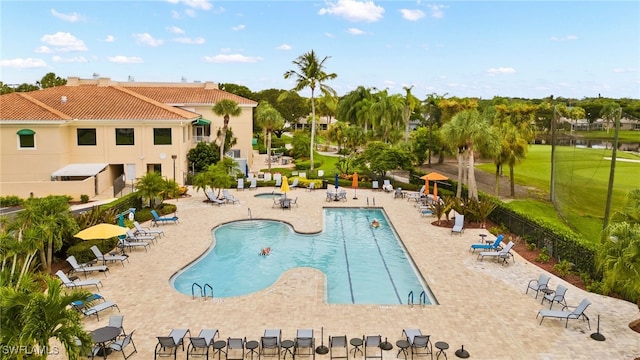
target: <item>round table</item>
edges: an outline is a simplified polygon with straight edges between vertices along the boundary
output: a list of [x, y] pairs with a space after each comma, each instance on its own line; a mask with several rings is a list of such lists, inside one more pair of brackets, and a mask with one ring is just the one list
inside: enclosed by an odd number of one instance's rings
[[284, 350], [283, 349], [284, 354], [283, 358], [286, 359], [287, 353], [291, 355], [292, 358], [294, 358], [294, 355], [291, 349], [293, 348], [294, 344], [295, 343], [291, 340], [286, 340], [282, 341], [281, 345]]
[[447, 355], [445, 351], [445, 349], [446, 351], [449, 347], [448, 343], [441, 341], [437, 342], [433, 345], [439, 350], [436, 354], [436, 359], [439, 359], [439, 357], [442, 353], [445, 357], [446, 360], [447, 356]]
[[107, 356], [110, 352], [110, 348], [106, 347], [106, 343], [116, 339], [121, 332], [121, 328], [110, 326], [99, 328], [91, 332], [91, 337], [93, 342], [97, 344], [101, 347], [101, 354], [105, 359]]
[[396, 346], [400, 349], [397, 356], [399, 356], [401, 352], [402, 353], [403, 353], [405, 358], [406, 360], [408, 356], [408, 352], [407, 350], [410, 346], [409, 342], [406, 340], [399, 340], [396, 342]]
[[354, 357], [356, 356], [356, 352], [359, 351], [362, 355], [363, 353], [360, 347], [363, 345], [363, 341], [362, 338], [352, 338], [350, 341], [350, 343], [353, 347], [354, 348], [350, 351], [353, 351]]
[[213, 343], [213, 347], [214, 351], [213, 356], [215, 356], [216, 351], [218, 354], [218, 359], [220, 360], [221, 356], [221, 353], [225, 351], [222, 350], [226, 347], [226, 341], [222, 340], [218, 340]]
[[253, 360], [253, 355], [255, 354], [257, 355], [258, 354], [256, 350], [254, 349], [257, 349], [259, 345], [258, 341], [253, 340], [251, 341], [247, 341], [245, 345], [246, 349], [248, 349], [247, 355], [250, 354], [251, 354], [251, 359]]

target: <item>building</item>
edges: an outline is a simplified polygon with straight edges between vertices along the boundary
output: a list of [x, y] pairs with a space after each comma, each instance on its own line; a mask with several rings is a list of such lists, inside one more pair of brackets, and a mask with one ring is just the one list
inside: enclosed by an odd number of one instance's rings
[[68, 79], [67, 85], [32, 92], [4, 94], [0, 98], [0, 196], [15, 195], [22, 197], [65, 194], [78, 198], [83, 194], [94, 196], [114, 188], [114, 195], [125, 184], [130, 184], [148, 172], [155, 171], [182, 184], [189, 170], [186, 155], [199, 141], [214, 142], [217, 130], [223, 126], [223, 118], [214, 114], [212, 108], [216, 102], [226, 98], [236, 101], [242, 109], [241, 116], [231, 118], [229, 126], [238, 142], [227, 154], [243, 165], [252, 163], [253, 112], [257, 102], [220, 90], [214, 82], [194, 83], [160, 83], [116, 82], [108, 78], [82, 79], [73, 77]]

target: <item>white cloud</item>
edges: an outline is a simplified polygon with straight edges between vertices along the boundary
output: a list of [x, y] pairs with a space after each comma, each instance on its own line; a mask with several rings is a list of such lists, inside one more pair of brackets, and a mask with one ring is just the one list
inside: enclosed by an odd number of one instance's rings
[[327, 32], [325, 32], [324, 35], [329, 38], [335, 38], [335, 35], [331, 33]]
[[293, 47], [287, 44], [283, 44], [279, 46], [275, 49], [282, 50], [291, 50], [292, 48]]
[[381, 19], [384, 12], [384, 8], [376, 5], [371, 1], [343, 0], [338, 0], [337, 2], [327, 1], [325, 3], [327, 7], [321, 8], [318, 12], [319, 15], [326, 15], [324, 14], [339, 16], [349, 21], [356, 22], [362, 21], [369, 22], [375, 22]]
[[73, 23], [75, 22], [84, 21], [84, 17], [83, 17], [77, 13], [75, 13], [65, 14], [57, 12], [55, 9], [51, 9], [51, 14], [55, 17], [64, 21]]
[[19, 58], [13, 59], [0, 60], [0, 67], [8, 67], [20, 69], [33, 68], [42, 68], [47, 66], [46, 62], [41, 59], [25, 58], [27, 59]]
[[638, 72], [638, 68], [614, 68], [613, 71], [615, 73], [633, 73]]
[[121, 56], [122, 55], [118, 56], [108, 57], [108, 61], [115, 63], [143, 63], [143, 59], [139, 57], [133, 57]]
[[106, 42], [110, 42], [110, 43], [115, 41], [115, 37], [112, 35], [107, 35], [104, 40]]
[[34, 50], [37, 53], [41, 53], [46, 54], [54, 52], [48, 47], [46, 46], [40, 46]]
[[140, 34], [133, 34], [133, 36], [138, 44], [142, 44], [147, 45], [152, 47], [156, 47], [161, 45], [163, 44], [163, 40], [154, 38], [148, 33], [142, 33]]
[[206, 62], [221, 63], [255, 63], [264, 60], [260, 57], [250, 57], [239, 54], [225, 54], [223, 55], [210, 56], [206, 56], [202, 59]]
[[491, 75], [502, 74], [513, 74], [516, 72], [514, 68], [510, 67], [500, 67], [496, 68], [491, 68], [487, 70], [487, 73]]
[[51, 60], [55, 62], [68, 63], [87, 63], [88, 61], [86, 58], [82, 56], [69, 58], [65, 58], [58, 56], [53, 56]]
[[568, 36], [560, 37], [553, 36], [549, 39], [552, 41], [571, 41], [576, 40], [579, 38], [575, 35], [566, 35]]
[[181, 3], [189, 7], [204, 10], [209, 10], [213, 7], [209, 0], [168, 0], [168, 2], [175, 4], [179, 4]]
[[440, 19], [444, 17], [444, 13], [442, 9], [447, 8], [447, 6], [441, 5], [427, 5], [431, 11], [431, 17], [435, 18]]
[[176, 26], [169, 26], [165, 28], [167, 29], [166, 30], [171, 33], [178, 34], [184, 34], [185, 32], [184, 30]]
[[357, 28], [351, 28], [347, 29], [347, 32], [352, 35], [361, 35], [365, 34], [365, 32]]
[[241, 24], [242, 25], [234, 26], [233, 25], [232, 30], [235, 31], [243, 30], [245, 29], [245, 25]]
[[173, 40], [179, 43], [188, 44], [200, 45], [205, 43], [206, 42], [204, 38], [202, 37], [193, 38], [185, 37], [179, 37], [181, 38], [176, 38]]
[[404, 19], [411, 21], [416, 21], [424, 17], [425, 15], [423, 11], [416, 9], [417, 10], [405, 9], [401, 9], [400, 12], [401, 12]]
[[60, 32], [56, 32], [58, 33], [44, 35], [40, 40], [47, 45], [53, 48], [54, 51], [62, 52], [77, 51], [86, 51], [88, 50], [86, 46], [82, 40], [78, 39], [70, 33]]

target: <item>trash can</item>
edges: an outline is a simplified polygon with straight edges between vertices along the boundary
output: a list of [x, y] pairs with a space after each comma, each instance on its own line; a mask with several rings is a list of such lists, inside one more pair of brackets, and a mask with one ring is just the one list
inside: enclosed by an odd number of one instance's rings
[[323, 179], [322, 182], [322, 189], [327, 189], [328, 187], [328, 181]]

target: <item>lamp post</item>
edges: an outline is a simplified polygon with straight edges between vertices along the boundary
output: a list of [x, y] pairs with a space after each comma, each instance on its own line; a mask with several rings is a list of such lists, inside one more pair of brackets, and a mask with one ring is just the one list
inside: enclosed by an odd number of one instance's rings
[[173, 161], [173, 180], [175, 183], [176, 175], [176, 163], [177, 155], [172, 155], [171, 157]]

